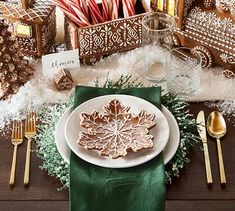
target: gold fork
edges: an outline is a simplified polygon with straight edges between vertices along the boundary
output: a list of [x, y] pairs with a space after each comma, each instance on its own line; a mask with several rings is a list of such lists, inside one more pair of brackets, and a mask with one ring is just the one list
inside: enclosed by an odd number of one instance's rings
[[9, 184], [12, 186], [14, 185], [15, 177], [16, 162], [17, 156], [17, 149], [20, 144], [22, 144], [23, 140], [23, 131], [22, 122], [20, 121], [15, 121], [13, 122], [12, 137], [12, 141], [11, 141], [14, 146], [14, 150], [13, 154], [12, 163], [11, 169], [10, 180]]
[[30, 166], [30, 162], [31, 146], [32, 139], [36, 134], [36, 117], [35, 112], [31, 111], [33, 112], [28, 112], [26, 117], [25, 124], [25, 136], [28, 140], [27, 146], [26, 159], [25, 164], [24, 181], [24, 185], [28, 185], [29, 183]]

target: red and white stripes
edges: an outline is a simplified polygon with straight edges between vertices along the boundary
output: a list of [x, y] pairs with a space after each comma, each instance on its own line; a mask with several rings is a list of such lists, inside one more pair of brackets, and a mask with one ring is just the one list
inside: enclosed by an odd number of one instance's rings
[[92, 24], [96, 24], [120, 18], [120, 1], [122, 1], [123, 16], [126, 18], [135, 15], [135, 8], [136, 0], [102, 0], [102, 7], [100, 11], [100, 9], [96, 2], [96, 0], [52, 0], [52, 2], [62, 10], [67, 17], [80, 27], [83, 27], [88, 26]]
[[112, 20], [118, 19], [119, 17], [119, 0], [112, 0], [112, 12], [111, 16]]
[[133, 0], [122, 0], [123, 7], [123, 11], [124, 17], [125, 18], [135, 15], [135, 2], [137, 1]]
[[71, 8], [76, 14], [77, 16], [81, 21], [82, 22], [86, 25], [88, 25], [86, 26], [90, 25], [89, 16], [86, 16], [85, 13], [83, 13], [81, 5], [76, 4], [74, 1], [70, 0], [68, 0], [68, 2]]
[[102, 14], [105, 21], [107, 21], [111, 20], [110, 12], [109, 8], [109, 4], [107, 0], [102, 0]]
[[95, 0], [88, 0], [88, 5], [92, 20], [92, 23], [95, 24], [104, 22], [104, 19], [97, 4]]

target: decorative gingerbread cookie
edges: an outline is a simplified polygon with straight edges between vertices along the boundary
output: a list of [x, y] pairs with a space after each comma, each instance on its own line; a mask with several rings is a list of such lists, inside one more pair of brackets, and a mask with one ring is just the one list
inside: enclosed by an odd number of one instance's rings
[[154, 122], [155, 114], [149, 114], [143, 110], [137, 115], [128, 112], [131, 108], [124, 106], [119, 100], [113, 99], [108, 105], [104, 107], [104, 114], [99, 114], [101, 113], [95, 111], [91, 114], [81, 113], [81, 126], [88, 130], [85, 132], [81, 132], [78, 140], [78, 144], [82, 145], [85, 149], [90, 150], [94, 149], [98, 150], [100, 155], [107, 156], [111, 157], [113, 159], [117, 158], [121, 156], [126, 156], [129, 150], [130, 151], [136, 152], [140, 150], [153, 147], [153, 136], [148, 134], [150, 129], [155, 126], [155, 120]]

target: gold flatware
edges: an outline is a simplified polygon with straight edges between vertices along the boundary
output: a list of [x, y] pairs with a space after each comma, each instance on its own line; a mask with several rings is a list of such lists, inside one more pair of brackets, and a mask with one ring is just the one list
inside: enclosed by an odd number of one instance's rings
[[36, 117], [35, 112], [28, 112], [26, 117], [25, 124], [25, 136], [28, 140], [27, 146], [26, 157], [25, 165], [24, 180], [24, 185], [28, 185], [29, 184], [30, 166], [31, 147], [32, 138], [36, 135]]
[[202, 141], [203, 146], [204, 150], [204, 156], [206, 172], [207, 180], [207, 184], [210, 185], [213, 183], [212, 176], [210, 161], [208, 148], [207, 141], [206, 131], [205, 118], [204, 111], [200, 111], [197, 116], [197, 120], [196, 118], [197, 124], [197, 129]]
[[19, 145], [22, 144], [24, 135], [23, 136], [23, 131], [22, 122], [20, 121], [14, 121], [13, 124], [12, 135], [12, 139], [11, 141], [14, 146], [14, 149], [12, 161], [11, 171], [9, 184], [12, 186], [14, 185], [15, 179], [16, 159], [17, 161], [17, 150]]
[[220, 140], [220, 138], [224, 136], [227, 130], [225, 121], [222, 115], [217, 111], [213, 111], [209, 116], [207, 122], [207, 129], [210, 136], [216, 139], [217, 143], [218, 156], [219, 162], [220, 178], [221, 184], [226, 184], [226, 178], [225, 174], [223, 158], [221, 145]]

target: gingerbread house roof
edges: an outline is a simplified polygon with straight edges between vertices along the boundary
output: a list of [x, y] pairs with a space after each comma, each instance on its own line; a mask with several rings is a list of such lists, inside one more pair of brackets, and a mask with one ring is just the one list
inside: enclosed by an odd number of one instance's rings
[[16, 4], [5, 2], [0, 0], [0, 16], [2, 16], [7, 19], [22, 20], [28, 22], [33, 22], [38, 23], [43, 22], [48, 20], [48, 17], [51, 13], [55, 7], [50, 0], [37, 0], [33, 2], [28, 5], [28, 9], [24, 10], [21, 4]]

